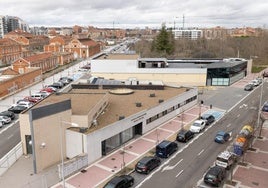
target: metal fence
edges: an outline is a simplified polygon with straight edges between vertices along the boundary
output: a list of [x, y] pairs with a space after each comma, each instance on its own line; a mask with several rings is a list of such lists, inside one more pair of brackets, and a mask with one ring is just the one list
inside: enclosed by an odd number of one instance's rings
[[23, 154], [22, 143], [23, 142], [21, 142], [18, 144], [3, 157], [0, 160], [0, 176], [4, 174], [22, 155]]

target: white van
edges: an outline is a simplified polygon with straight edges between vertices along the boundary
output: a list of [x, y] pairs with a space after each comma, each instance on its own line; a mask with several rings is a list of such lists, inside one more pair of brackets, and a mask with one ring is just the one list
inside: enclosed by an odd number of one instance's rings
[[41, 93], [37, 93], [33, 94], [30, 96], [39, 100], [42, 100], [44, 97], [45, 96]]

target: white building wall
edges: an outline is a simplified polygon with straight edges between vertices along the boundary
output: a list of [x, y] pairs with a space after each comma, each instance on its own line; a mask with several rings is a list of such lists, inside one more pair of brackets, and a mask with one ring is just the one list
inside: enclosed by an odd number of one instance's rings
[[102, 150], [101, 142], [109, 138], [142, 122], [143, 124], [143, 131], [142, 129], [143, 134], [149, 131], [174, 117], [184, 110], [188, 109], [197, 103], [197, 99], [178, 109], [147, 125], [146, 124], [146, 119], [159, 113], [177, 104], [182, 102], [191, 97], [198, 95], [198, 89], [193, 89], [167, 101], [164, 101], [160, 106], [146, 110], [140, 112], [103, 128], [95, 131], [87, 135], [87, 141], [86, 147], [88, 154], [88, 160], [89, 164], [93, 162], [102, 157], [102, 153], [101, 148]]
[[83, 153], [83, 148], [84, 144], [83, 139], [83, 134], [81, 133], [69, 130], [66, 130], [66, 157], [70, 158], [70, 159], [74, 157]]

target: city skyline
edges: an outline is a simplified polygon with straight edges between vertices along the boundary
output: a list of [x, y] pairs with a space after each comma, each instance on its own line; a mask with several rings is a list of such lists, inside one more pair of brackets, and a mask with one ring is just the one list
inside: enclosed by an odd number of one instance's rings
[[92, 25], [96, 27], [121, 28], [142, 28], [147, 27], [156, 28], [160, 28], [162, 23], [166, 23], [167, 27], [211, 27], [220, 26], [228, 28], [249, 26], [250, 27], [266, 27], [268, 21], [268, 15], [266, 10], [268, 7], [268, 3], [263, 0], [250, 1], [248, 0], [242, 2], [244, 3], [228, 0], [217, 2], [210, 0], [203, 1], [201, 5], [199, 0], [181, 1], [182, 0], [150, 1], [143, 1], [139, 0], [127, 1], [120, 0], [108, 1], [103, 0], [95, 1], [82, 0], [78, 1], [72, 0], [45, 1], [37, 0], [26, 0], [22, 1], [16, 0], [1, 0], [0, 5], [0, 11], [2, 15], [7, 15], [18, 16], [31, 26], [40, 26], [55, 27], [79, 25], [84, 26]]

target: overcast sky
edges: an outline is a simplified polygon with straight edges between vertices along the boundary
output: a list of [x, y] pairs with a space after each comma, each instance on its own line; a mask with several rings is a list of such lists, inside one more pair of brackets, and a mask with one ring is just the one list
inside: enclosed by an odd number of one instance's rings
[[184, 27], [208, 27], [221, 26], [229, 28], [234, 27], [242, 27], [246, 26], [257, 27], [268, 27], [268, 0], [179, 0], [0, 0], [0, 15], [4, 15], [17, 16], [26, 22], [31, 26], [70, 26], [77, 25], [86, 26], [91, 25], [96, 27], [125, 28], [133, 28], [138, 27], [143, 28], [146, 26], [154, 28], [159, 28], [164, 21], [168, 27], [174, 27], [174, 21], [176, 27], [183, 27], [183, 14], [185, 19]]

